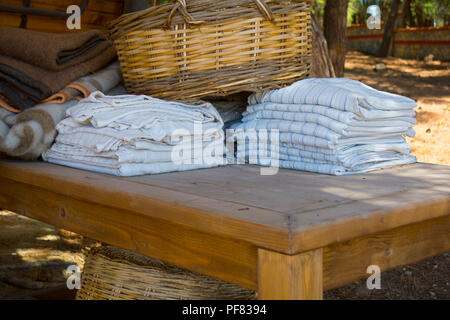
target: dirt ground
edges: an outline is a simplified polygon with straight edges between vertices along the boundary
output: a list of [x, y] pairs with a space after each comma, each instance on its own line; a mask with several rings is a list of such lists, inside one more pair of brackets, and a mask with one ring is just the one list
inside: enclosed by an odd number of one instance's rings
[[[76, 263], [81, 269], [84, 263], [86, 249], [99, 244], [74, 234], [65, 232], [58, 232], [51, 226], [5, 211], [0, 211], [0, 298], [28, 299], [32, 297], [40, 299], [72, 299], [75, 292], [64, 289], [68, 275], [65, 271], [68, 265]], [[391, 58], [381, 59], [355, 52], [350, 52], [347, 57], [346, 70], [346, 77], [359, 80], [378, 89], [408, 96], [418, 101], [417, 116], [416, 137], [409, 140], [413, 150], [419, 161], [450, 165], [450, 63], [436, 61], [428, 62]], [[421, 262], [382, 273], [381, 280], [381, 290], [367, 290], [365, 279], [337, 289], [325, 292], [325, 299], [443, 299], [450, 300], [450, 254], [447, 253]], [[386, 68], [376, 72], [375, 65], [379, 63], [384, 63]]]
[[66, 292], [66, 280], [72, 273], [65, 271], [69, 266], [75, 264], [82, 270], [86, 253], [89, 248], [100, 244], [76, 234], [62, 230], [57, 230], [53, 227], [32, 219], [7, 211], [0, 211], [0, 299], [10, 298], [27, 299], [33, 294], [47, 294], [54, 291], [62, 295], [54, 298], [74, 297], [75, 292]]
[[[347, 56], [345, 77], [358, 80], [377, 89], [407, 96], [417, 101], [418, 106], [416, 110], [418, 123], [415, 128], [416, 137], [408, 139], [414, 154], [422, 162], [450, 165], [450, 62], [432, 61], [428, 62], [390, 57], [386, 58], [378, 58], [358, 52], [350, 52]], [[384, 63], [387, 69], [376, 71], [375, 66], [380, 63]]]

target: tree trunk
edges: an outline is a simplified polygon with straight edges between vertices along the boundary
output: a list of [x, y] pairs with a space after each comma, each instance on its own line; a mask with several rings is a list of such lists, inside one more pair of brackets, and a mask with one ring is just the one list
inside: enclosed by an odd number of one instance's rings
[[311, 71], [309, 77], [312, 78], [326, 78], [335, 77], [334, 69], [330, 58], [328, 49], [327, 42], [321, 29], [314, 15], [311, 15], [312, 21], [312, 62]]
[[324, 12], [324, 33], [328, 46], [330, 56], [337, 77], [344, 77], [344, 71], [347, 37], [346, 33], [347, 13], [349, 0], [327, 0]]
[[423, 12], [421, 4], [416, 2], [414, 8], [415, 8], [415, 12], [417, 20], [417, 23], [418, 27], [424, 27], [424, 23]]
[[384, 35], [383, 40], [377, 54], [377, 56], [382, 57], [386, 57], [389, 53], [389, 51], [393, 37], [399, 10], [401, 0], [393, 0], [391, 7], [389, 16], [388, 20], [385, 25]]
[[405, 0], [404, 10], [404, 14], [403, 19], [404, 17], [404, 26], [415, 27], [415, 22], [412, 13], [411, 9], [411, 4], [412, 0]]

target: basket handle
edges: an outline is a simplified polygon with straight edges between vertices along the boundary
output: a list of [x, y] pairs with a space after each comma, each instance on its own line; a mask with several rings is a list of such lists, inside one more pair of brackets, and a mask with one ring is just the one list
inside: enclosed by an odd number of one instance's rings
[[262, 14], [263, 14], [268, 21], [272, 21], [274, 18], [273, 12], [271, 10], [264, 0], [253, 0]]
[[[167, 24], [170, 25], [174, 14], [177, 10], [182, 14], [188, 24], [201, 24], [205, 21], [197, 20], [188, 12], [187, 7], [186, 0], [177, 0], [173, 7], [169, 15]], [[253, 0], [258, 8], [262, 14], [268, 21], [273, 21], [274, 17], [273, 13], [270, 8], [266, 3], [265, 0]]]

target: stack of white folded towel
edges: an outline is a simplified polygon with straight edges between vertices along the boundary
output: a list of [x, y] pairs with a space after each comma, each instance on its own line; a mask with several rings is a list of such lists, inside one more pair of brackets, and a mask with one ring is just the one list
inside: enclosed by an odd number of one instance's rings
[[[233, 127], [238, 143], [236, 156], [240, 163], [249, 161], [254, 164], [273, 165], [277, 159], [279, 167], [337, 175], [360, 173], [403, 164], [409, 164], [417, 161], [415, 157], [410, 155], [411, 149], [403, 136], [414, 137], [415, 113], [416, 102], [411, 99], [397, 95], [379, 91], [353, 80], [340, 78], [338, 79], [310, 79], [299, 81], [286, 88], [252, 95], [249, 99], [249, 103], [241, 124]], [[262, 128], [268, 131], [268, 141], [264, 142], [246, 139], [249, 130], [261, 131]], [[270, 141], [270, 130], [279, 129], [279, 141]]]
[[223, 163], [223, 143], [224, 137], [222, 120], [216, 109], [210, 103], [202, 102], [191, 104], [165, 101], [145, 96], [127, 95], [107, 96], [100, 92], [95, 92], [75, 106], [66, 111], [67, 117], [57, 125], [58, 134], [55, 144], [43, 156], [45, 161], [82, 169], [121, 176], [130, 176], [215, 167]]

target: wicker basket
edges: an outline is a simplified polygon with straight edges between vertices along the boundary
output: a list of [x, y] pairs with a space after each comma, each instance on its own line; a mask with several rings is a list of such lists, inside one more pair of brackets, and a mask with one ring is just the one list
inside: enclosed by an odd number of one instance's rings
[[110, 32], [118, 54], [127, 90], [135, 94], [147, 94], [156, 97], [176, 100], [226, 95], [243, 91], [253, 92], [268, 89], [276, 89], [306, 77], [310, 71], [311, 53], [311, 0], [186, 0], [174, 0], [174, 3], [154, 6], [142, 11], [123, 15], [109, 24]]
[[188, 271], [113, 246], [106, 246], [92, 249], [87, 258], [82, 275], [81, 288], [77, 294], [76, 300], [219, 300], [244, 300], [255, 299], [255, 293], [247, 289], [206, 276]]

